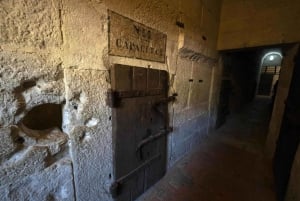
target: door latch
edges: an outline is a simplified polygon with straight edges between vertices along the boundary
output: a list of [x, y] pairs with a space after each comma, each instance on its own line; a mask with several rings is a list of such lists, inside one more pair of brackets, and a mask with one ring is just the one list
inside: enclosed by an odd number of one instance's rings
[[169, 97], [158, 100], [155, 104], [155, 106], [157, 106], [161, 104], [166, 104], [167, 103], [176, 101], [176, 97], [179, 95], [176, 93], [175, 93], [170, 96]]

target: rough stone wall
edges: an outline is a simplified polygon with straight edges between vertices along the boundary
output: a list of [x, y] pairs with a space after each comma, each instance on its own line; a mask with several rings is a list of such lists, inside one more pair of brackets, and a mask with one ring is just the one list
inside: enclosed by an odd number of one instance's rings
[[74, 195], [72, 165], [68, 152], [68, 135], [62, 132], [57, 128], [50, 128], [46, 130], [34, 130], [24, 127], [21, 122], [23, 117], [35, 106], [47, 103], [64, 104], [64, 75], [62, 67], [62, 59], [60, 54], [63, 41], [61, 28], [60, 9], [61, 5], [59, 1], [35, 0], [27, 1], [23, 0], [15, 1], [5, 0], [0, 2], [0, 179], [0, 188], [1, 200], [74, 200]]
[[[299, 45], [294, 45], [284, 50], [285, 56], [283, 60], [281, 71], [279, 78], [278, 86], [276, 95], [272, 114], [269, 126], [268, 134], [265, 148], [266, 156], [273, 159], [275, 152], [278, 138], [280, 134], [281, 126], [286, 104], [285, 103], [288, 97], [289, 91], [290, 86], [293, 74], [294, 66], [294, 59], [298, 51]], [[289, 183], [285, 200], [288, 201], [294, 201], [299, 200], [299, 190], [298, 188], [300, 180], [299, 173], [299, 159], [300, 161], [299, 148], [294, 159], [293, 165], [291, 170]]]
[[[105, 201], [112, 200], [109, 189], [114, 177], [112, 159], [113, 155], [112, 144], [111, 111], [105, 102], [105, 93], [110, 86], [109, 69], [114, 63], [167, 70], [170, 74], [170, 94], [178, 93], [177, 101], [169, 106], [170, 124], [175, 130], [168, 137], [168, 166], [172, 165], [192, 148], [197, 147], [200, 141], [214, 124], [221, 68], [216, 48], [221, 0], [206, 0], [200, 1], [160, 0], [55, 0], [51, 1], [41, 0], [2, 0], [0, 4], [0, 149], [0, 188], [1, 200], [66, 200], [89, 201], [98, 200]], [[108, 31], [107, 8], [166, 34], [167, 34], [166, 63], [160, 63], [108, 55]], [[62, 131], [58, 128], [51, 128], [44, 130], [33, 130], [22, 125], [22, 119], [33, 107], [48, 103], [62, 104], [63, 109]], [[197, 60], [191, 57], [183, 57], [179, 51], [185, 48], [199, 56]], [[178, 27], [176, 21], [184, 23], [184, 28]]]
[[300, 167], [300, 150], [299, 147], [295, 156], [295, 158], [292, 169], [291, 170], [291, 174], [292, 176], [290, 178], [286, 195], [285, 201], [296, 201], [300, 200], [300, 194], [299, 190], [300, 180], [300, 171], [299, 173]]
[[298, 1], [294, 0], [254, 0], [250, 1], [236, 0], [223, 0], [221, 15], [220, 30], [219, 34], [218, 47], [219, 50], [232, 49], [236, 49], [248, 47], [253, 47], [286, 43], [299, 42], [299, 26], [300, 28], [299, 13], [300, 5]]
[[273, 110], [269, 126], [268, 135], [267, 137], [265, 150], [267, 157], [272, 158], [273, 158], [275, 152], [277, 139], [280, 133], [281, 125], [283, 116], [285, 109], [285, 102], [287, 99], [294, 68], [294, 57], [296, 56], [298, 49], [298, 45], [294, 45], [296, 46], [291, 47], [284, 51], [286, 56], [283, 59], [282, 67], [280, 73], [277, 91], [275, 99], [274, 104]]
[[112, 112], [105, 102], [106, 95], [105, 94], [110, 87], [109, 78], [109, 67], [107, 61], [107, 36], [108, 32], [107, 27], [107, 11], [104, 4], [100, 1], [66, 0], [62, 2], [63, 30], [64, 37], [63, 62], [65, 78], [66, 103], [64, 115], [64, 123], [63, 127], [70, 136], [70, 147], [74, 170], [74, 180], [76, 195], [76, 200], [81, 201], [87, 200], [92, 201], [105, 200], [111, 200], [111, 196], [109, 192], [110, 185], [113, 181], [112, 152], [112, 136], [110, 116]]

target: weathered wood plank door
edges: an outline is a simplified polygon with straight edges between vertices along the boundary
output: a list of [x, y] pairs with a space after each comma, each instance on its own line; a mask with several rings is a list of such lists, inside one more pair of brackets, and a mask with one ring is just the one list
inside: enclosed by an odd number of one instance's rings
[[115, 182], [111, 188], [111, 192], [116, 201], [132, 201], [140, 195], [163, 176], [166, 170], [166, 136], [168, 132], [168, 107], [167, 103], [168, 85], [168, 73], [165, 71], [146, 68], [134, 67], [115, 64], [111, 71], [112, 90], [109, 96], [112, 108], [113, 139], [114, 151], [114, 170]]

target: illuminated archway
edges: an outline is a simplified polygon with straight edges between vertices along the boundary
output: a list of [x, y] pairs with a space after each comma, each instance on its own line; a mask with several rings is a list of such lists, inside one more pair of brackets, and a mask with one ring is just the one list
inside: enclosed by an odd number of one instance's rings
[[258, 77], [258, 81], [257, 94], [260, 95], [266, 95], [268, 96], [273, 94], [274, 93], [273, 88], [279, 77], [280, 68], [282, 61], [283, 55], [282, 55], [280, 50], [278, 51], [270, 51], [266, 53], [262, 56], [259, 71]]
[[280, 61], [281, 61], [283, 57], [281, 53], [276, 51], [272, 51], [267, 53], [262, 57], [261, 61], [261, 65], [262, 67], [264, 63], [267, 58], [270, 58], [270, 56], [275, 55], [279, 56], [280, 57]]

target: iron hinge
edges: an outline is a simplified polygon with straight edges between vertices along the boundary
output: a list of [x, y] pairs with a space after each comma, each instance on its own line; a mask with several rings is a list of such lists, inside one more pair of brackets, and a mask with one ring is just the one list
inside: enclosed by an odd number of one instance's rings
[[120, 100], [119, 94], [118, 92], [111, 89], [110, 88], [107, 92], [106, 104], [110, 107], [113, 108], [115, 108], [119, 106], [120, 102], [121, 98]]

